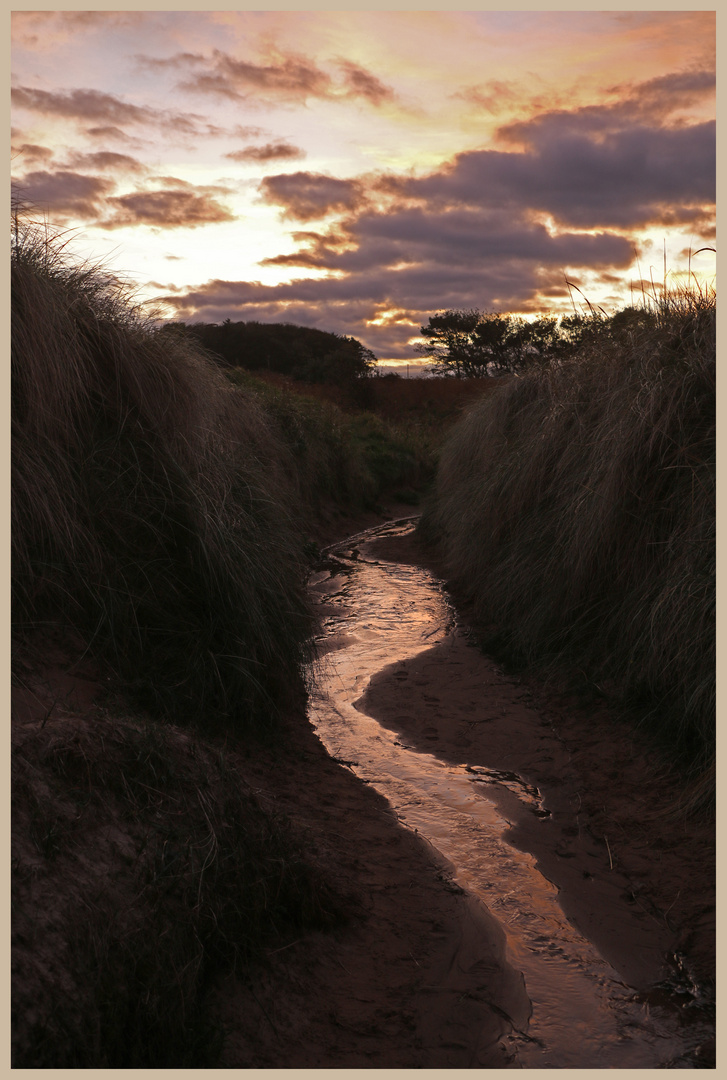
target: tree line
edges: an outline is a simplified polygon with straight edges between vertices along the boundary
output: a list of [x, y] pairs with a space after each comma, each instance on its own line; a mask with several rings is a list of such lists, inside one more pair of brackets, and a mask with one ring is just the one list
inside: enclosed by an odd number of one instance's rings
[[433, 374], [468, 378], [517, 374], [529, 367], [546, 365], [554, 361], [566, 359], [597, 336], [601, 340], [606, 336], [617, 338], [644, 326], [656, 316], [643, 308], [627, 307], [611, 316], [593, 310], [588, 315], [542, 316], [532, 321], [510, 314], [484, 313], [477, 309], [443, 311], [429, 317], [428, 324], [419, 329], [425, 341], [415, 346], [417, 352], [431, 362]]
[[352, 337], [287, 323], [235, 322], [227, 319], [220, 323], [199, 323], [170, 322], [161, 329], [166, 333], [183, 332], [190, 334], [224, 366], [245, 368], [252, 371], [269, 371], [282, 374], [303, 382], [348, 385], [375, 372], [377, 357], [358, 340]]

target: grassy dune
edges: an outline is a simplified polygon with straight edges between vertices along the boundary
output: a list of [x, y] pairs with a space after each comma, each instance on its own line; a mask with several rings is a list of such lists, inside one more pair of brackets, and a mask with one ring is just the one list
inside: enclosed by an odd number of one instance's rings
[[19, 634], [58, 624], [71, 626], [156, 710], [188, 717], [216, 711], [243, 725], [268, 725], [280, 699], [298, 685], [310, 624], [304, 592], [301, 556], [283, 464], [284, 450], [280, 435], [253, 397], [236, 391], [204, 356], [182, 340], [162, 340], [134, 309], [124, 289], [97, 270], [69, 266], [30, 229], [18, 238], [12, 263], [13, 621]]
[[[28, 1068], [211, 1067], [221, 1040], [204, 1008], [211, 977], [221, 969], [254, 970], [270, 948], [341, 916], [343, 905], [307, 838], [245, 779], [246, 761], [266, 762], [272, 777], [283, 760], [285, 719], [303, 706], [313, 626], [305, 589], [315, 517], [324, 509], [371, 506], [384, 490], [419, 483], [433, 472], [428, 447], [380, 419], [273, 387], [241, 371], [226, 372], [186, 334], [162, 332], [135, 306], [129, 289], [99, 268], [76, 265], [44, 230], [18, 219], [12, 251], [13, 957], [13, 1065]], [[78, 703], [72, 695], [85, 686], [94, 686], [93, 705]]]
[[453, 430], [442, 452], [433, 498], [422, 520], [424, 533], [437, 539], [453, 579], [474, 602], [481, 622], [497, 627], [496, 645], [516, 661], [546, 669], [575, 666], [612, 697], [638, 706], [639, 714], [698, 780], [697, 800], [709, 790], [714, 741], [715, 467], [715, 297], [710, 293], [680, 292], [645, 307], [617, 331], [604, 319], [603, 330], [572, 360], [524, 375], [473, 407]]
[[[306, 841], [257, 798], [236, 767], [220, 754], [221, 738], [238, 746], [264, 735], [275, 746], [281, 710], [302, 701], [312, 622], [306, 598], [301, 492], [292, 471], [289, 437], [259, 395], [230, 383], [209, 358], [183, 338], [162, 337], [134, 307], [130, 293], [100, 269], [74, 266], [43, 232], [19, 223], [12, 254], [13, 831], [14, 1061], [15, 1067], [176, 1067], [214, 1063], [214, 1043], [203, 1006], [208, 976], [220, 966], [255, 964], [264, 947], [295, 927], [325, 922], [334, 901]], [[69, 677], [116, 687], [116, 696], [91, 709], [74, 706], [65, 695]]]

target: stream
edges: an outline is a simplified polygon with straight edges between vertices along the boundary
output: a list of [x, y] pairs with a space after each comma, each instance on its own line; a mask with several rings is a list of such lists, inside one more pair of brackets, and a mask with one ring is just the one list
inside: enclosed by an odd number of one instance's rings
[[[385, 561], [372, 550], [372, 542], [413, 532], [415, 521], [400, 520], [366, 531], [328, 549], [326, 568], [312, 576], [311, 589], [323, 610], [316, 688], [311, 697], [310, 719], [329, 754], [348, 766], [387, 799], [403, 825], [422, 834], [451, 864], [454, 881], [486, 906], [505, 931], [508, 963], [522, 974], [532, 1010], [527, 1030], [513, 1031], [509, 1039], [516, 1049], [516, 1068], [693, 1068], [695, 1049], [713, 1033], [699, 1009], [684, 1009], [685, 995], [695, 1002], [699, 990], [673, 969], [670, 981], [655, 969], [652, 992], [629, 984], [628, 964], [617, 969], [609, 955], [608, 934], [617, 941], [620, 925], [609, 926], [596, 945], [564, 912], [559, 884], [547, 876], [534, 853], [514, 843], [517, 822], [529, 821], [544, 840], [556, 828], [547, 793], [495, 761], [452, 764], [413, 746], [391, 729], [364, 713], [362, 699], [372, 679], [387, 668], [439, 645], [456, 632], [456, 617], [440, 582], [421, 566]], [[635, 915], [624, 901], [623, 925]], [[644, 944], [658, 951], [659, 939]]]

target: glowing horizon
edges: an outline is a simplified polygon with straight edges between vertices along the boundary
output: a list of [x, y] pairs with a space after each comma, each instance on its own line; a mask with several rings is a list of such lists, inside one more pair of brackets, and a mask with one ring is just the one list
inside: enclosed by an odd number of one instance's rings
[[[357, 337], [386, 364], [419, 363], [410, 343], [433, 312], [455, 307], [529, 314], [572, 310], [566, 276], [595, 303], [611, 309], [629, 302], [633, 282], [661, 278], [665, 242], [672, 279], [688, 270], [690, 252], [715, 246], [715, 12], [385, 12], [35, 12], [13, 12], [13, 177], [17, 194], [52, 223], [73, 232], [69, 248], [136, 282], [140, 298], [161, 300], [172, 319], [291, 321]], [[706, 250], [690, 261], [698, 282], [714, 278], [714, 255]]]

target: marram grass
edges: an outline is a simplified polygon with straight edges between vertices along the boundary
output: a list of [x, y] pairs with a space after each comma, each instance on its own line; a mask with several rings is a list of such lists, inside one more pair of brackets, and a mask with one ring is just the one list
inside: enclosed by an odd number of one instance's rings
[[424, 516], [423, 529], [438, 540], [451, 575], [474, 601], [479, 619], [498, 628], [499, 645], [521, 662], [545, 669], [563, 664], [577, 667], [618, 700], [638, 706], [642, 720], [658, 733], [696, 783], [702, 800], [713, 776], [715, 679], [715, 294], [681, 291], [640, 312], [626, 333], [597, 336], [573, 359], [509, 382], [501, 391], [477, 403], [453, 430], [442, 452], [434, 495]]
[[280, 701], [299, 684], [310, 628], [292, 489], [281, 467], [285, 452], [274, 426], [253, 396], [231, 386], [201, 351], [184, 340], [158, 334], [133, 305], [127, 291], [100, 269], [72, 266], [43, 234], [28, 225], [18, 227], [12, 254], [12, 444], [13, 616], [16, 633], [31, 633], [46, 626], [69, 625], [80, 632], [94, 653], [104, 656], [152, 710], [200, 719], [217, 713], [241, 725], [267, 725]]

